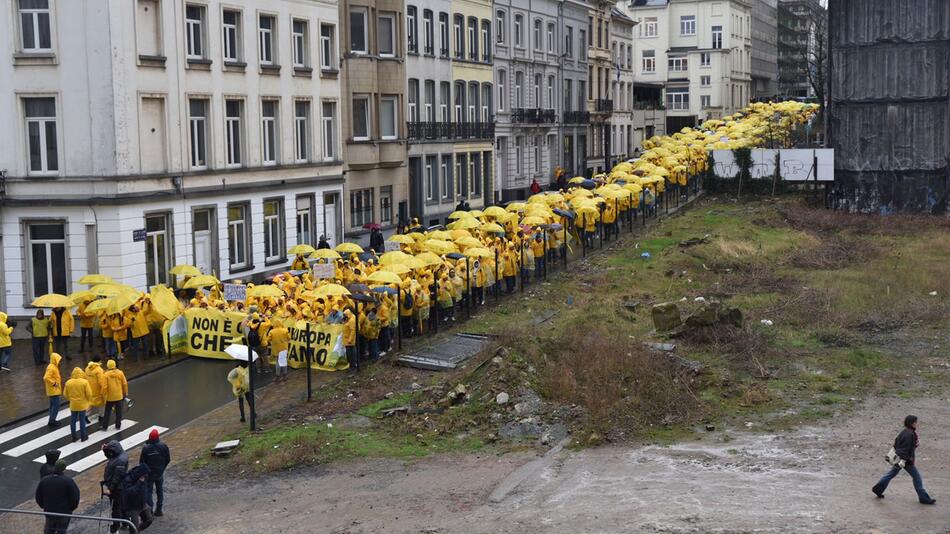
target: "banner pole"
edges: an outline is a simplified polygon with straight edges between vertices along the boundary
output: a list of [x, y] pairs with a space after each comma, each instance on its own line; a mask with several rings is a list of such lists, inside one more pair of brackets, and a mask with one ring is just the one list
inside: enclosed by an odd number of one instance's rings
[[247, 351], [249, 390], [249, 396], [248, 401], [250, 413], [250, 431], [256, 431], [256, 415], [254, 393], [254, 378], [253, 380], [254, 370], [253, 361], [252, 357], [253, 353], [249, 342], [246, 346]]
[[311, 362], [312, 358], [311, 355], [310, 332], [310, 322], [306, 320], [306, 327], [305, 331], [306, 335], [306, 363], [307, 385], [307, 400], [308, 402], [312, 400], [312, 375]]

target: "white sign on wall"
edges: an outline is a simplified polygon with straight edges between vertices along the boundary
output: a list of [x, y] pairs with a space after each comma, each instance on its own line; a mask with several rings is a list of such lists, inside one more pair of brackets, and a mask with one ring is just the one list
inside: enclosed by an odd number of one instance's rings
[[[750, 170], [751, 179], [771, 179], [775, 172], [776, 155], [778, 155], [779, 173], [782, 180], [791, 182], [814, 181], [816, 172], [818, 181], [834, 181], [834, 149], [752, 149], [751, 154], [752, 164]], [[732, 150], [712, 150], [714, 161], [714, 171], [717, 176], [724, 178], [737, 178], [741, 169], [736, 161]], [[817, 156], [817, 169], [814, 163]]]
[[313, 267], [313, 275], [315, 279], [324, 279], [333, 278], [335, 275], [335, 263], [314, 263], [312, 269]]
[[223, 288], [224, 299], [227, 301], [246, 301], [246, 296], [247, 286], [242, 284], [230, 284], [224, 283]]

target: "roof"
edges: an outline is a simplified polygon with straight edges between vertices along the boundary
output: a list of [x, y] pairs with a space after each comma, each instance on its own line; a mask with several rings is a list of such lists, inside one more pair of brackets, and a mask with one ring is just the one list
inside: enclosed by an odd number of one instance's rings
[[635, 26], [638, 22], [634, 20], [629, 17], [624, 13], [614, 6], [611, 6], [611, 14], [612, 18], [616, 18]]
[[661, 7], [666, 6], [669, 2], [669, 0], [632, 0], [630, 7]]

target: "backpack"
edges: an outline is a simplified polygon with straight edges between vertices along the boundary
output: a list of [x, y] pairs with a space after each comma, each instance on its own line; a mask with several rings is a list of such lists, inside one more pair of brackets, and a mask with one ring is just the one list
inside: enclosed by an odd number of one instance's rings
[[414, 302], [411, 291], [407, 291], [405, 295], [404, 302], [403, 304], [404, 308], [409, 309], [413, 308], [414, 304]]
[[[149, 468], [143, 464], [136, 466], [123, 476], [121, 484], [124, 500], [124, 508], [128, 511], [145, 509], [146, 503], [146, 497], [148, 489], [147, 485], [147, 476], [149, 473]], [[144, 474], [146, 476], [146, 480], [140, 480]]]
[[257, 347], [261, 345], [261, 341], [260, 336], [257, 329], [250, 329], [247, 336], [248, 346]]

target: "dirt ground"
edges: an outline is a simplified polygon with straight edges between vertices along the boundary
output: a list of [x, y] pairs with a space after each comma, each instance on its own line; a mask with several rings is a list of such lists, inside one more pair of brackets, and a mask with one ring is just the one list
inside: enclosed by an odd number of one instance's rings
[[[531, 474], [499, 503], [491, 503], [487, 496], [515, 470], [537, 456], [525, 452], [502, 455], [443, 455], [412, 462], [388, 460], [358, 461], [257, 479], [236, 478], [226, 487], [197, 478], [188, 470], [176, 469], [166, 478], [167, 514], [153, 525], [149, 532], [318, 532], [341, 533], [401, 532], [413, 533], [616, 532], [835, 532], [950, 532], [950, 399], [942, 398], [917, 399], [877, 398], [825, 424], [777, 435], [759, 434], [753, 429], [718, 429], [697, 440], [664, 447], [612, 446], [559, 454]], [[869, 488], [887, 469], [882, 458], [908, 412], [921, 417], [918, 464], [929, 492], [938, 500], [937, 506], [918, 505], [909, 476], [902, 474], [894, 481], [885, 499], [876, 499]]]

